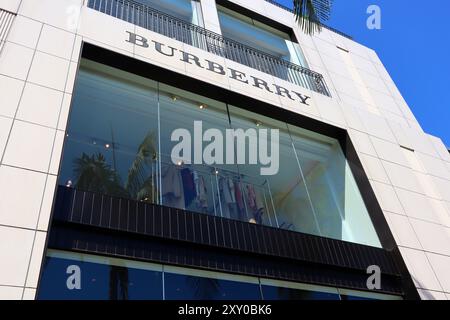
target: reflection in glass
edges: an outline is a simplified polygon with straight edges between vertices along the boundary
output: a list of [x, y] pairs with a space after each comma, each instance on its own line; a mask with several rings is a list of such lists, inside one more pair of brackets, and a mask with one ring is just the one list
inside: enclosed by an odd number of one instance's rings
[[337, 140], [325, 137], [294, 126], [288, 125], [299, 164], [302, 169], [306, 187], [310, 197], [320, 235], [326, 237], [378, 247], [382, 247], [379, 240], [352, 173], [340, 146]]
[[110, 278], [109, 283], [110, 287], [109, 292], [109, 300], [129, 300], [128, 289], [129, 281], [128, 272], [127, 268], [111, 265], [109, 275], [110, 273]]
[[[62, 253], [51, 251], [49, 256], [45, 259], [38, 295], [38, 299], [43, 300], [159, 300], [163, 298], [162, 291], [162, 273], [151, 269], [143, 269], [126, 266], [130, 263], [124, 260], [110, 259], [87, 255], [82, 255], [73, 253]], [[68, 267], [73, 265], [78, 266], [80, 271], [80, 289], [70, 289], [67, 284], [71, 280], [70, 276], [74, 273], [67, 273]]]
[[[209, 143], [204, 142], [204, 132], [210, 129], [217, 130], [225, 137], [225, 131], [229, 126], [226, 104], [168, 86], [160, 84], [159, 92], [160, 139], [162, 142], [160, 146], [161, 186], [161, 203], [167, 206], [194, 211], [223, 217], [227, 215], [223, 194], [219, 194], [220, 178], [223, 174], [237, 172], [236, 166], [218, 163], [210, 166], [204, 162], [204, 150]], [[174, 155], [171, 151], [180, 143], [184, 142], [184, 138], [173, 141], [172, 134], [181, 128], [188, 134], [189, 149]]]
[[222, 6], [218, 6], [218, 14], [221, 30], [223, 36], [248, 45], [272, 56], [303, 66], [307, 67], [306, 61], [303, 56], [300, 46], [296, 42], [292, 40], [290, 35], [239, 13], [231, 10]]
[[66, 185], [69, 180], [77, 188], [85, 190], [141, 200], [155, 201], [157, 196], [156, 180], [157, 176], [156, 158], [158, 145], [157, 110], [157, 103], [156, 84], [138, 77], [129, 77], [126, 73], [106, 67], [99, 68], [97, 64], [84, 61], [78, 75], [77, 90], [73, 98], [71, 118], [66, 139], [66, 144], [60, 176], [60, 184]]
[[[364, 292], [269, 279], [194, 269], [160, 265], [142, 262], [55, 250], [49, 250], [44, 262], [37, 298], [41, 300], [174, 300], [316, 300], [349, 300], [374, 299], [398, 300], [402, 297], [371, 292]], [[73, 272], [67, 272], [69, 266], [78, 266], [80, 271], [80, 289], [69, 288], [68, 283], [72, 282]]]
[[165, 297], [169, 300], [257, 300], [261, 299], [258, 284], [226, 280], [217, 278], [209, 278], [205, 277], [170, 273], [165, 273]]
[[331, 293], [315, 291], [310, 291], [291, 288], [261, 285], [263, 296], [265, 300], [339, 300], [339, 295]]
[[[85, 190], [237, 220], [379, 247], [380, 243], [353, 175], [337, 140], [233, 106], [83, 59], [78, 77], [72, 105], [59, 180], [59, 184]], [[260, 143], [260, 129], [268, 129], [268, 155], [279, 153], [271, 161], [278, 161], [274, 175], [261, 175], [261, 169], [266, 166], [250, 161], [249, 148]], [[243, 146], [238, 144], [238, 137], [232, 136], [234, 152], [229, 162], [225, 150], [227, 130], [239, 130], [245, 134]], [[224, 138], [221, 142], [214, 137], [208, 141], [203, 134], [212, 129]], [[187, 146], [176, 154], [172, 150], [186, 139]], [[279, 130], [279, 140], [272, 143], [271, 130]], [[207, 153], [211, 143], [218, 143], [218, 148]], [[204, 155], [210, 155], [215, 161], [207, 162]], [[173, 135], [181, 129], [186, 137]]]

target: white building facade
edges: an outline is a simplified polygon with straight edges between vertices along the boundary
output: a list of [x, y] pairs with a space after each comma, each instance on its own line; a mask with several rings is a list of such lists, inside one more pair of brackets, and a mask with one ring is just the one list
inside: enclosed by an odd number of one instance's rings
[[[187, 276], [239, 284], [249, 296], [236, 296], [224, 289], [222, 297], [259, 299], [250, 293], [256, 284], [265, 298], [287, 298], [270, 288], [284, 288], [299, 298], [312, 298], [303, 292], [321, 293], [317, 297], [360, 298], [450, 299], [450, 154], [441, 140], [424, 132], [375, 52], [337, 31], [327, 28], [312, 36], [303, 34], [290, 11], [267, 1], [234, 0], [150, 1], [106, 0], [0, 0], [0, 299], [105, 298], [188, 298], [171, 293], [170, 277]], [[183, 200], [179, 203], [175, 189], [168, 191], [170, 170], [175, 170], [168, 160], [169, 129], [188, 128], [201, 119], [205, 128], [280, 128], [280, 168], [277, 177], [256, 177], [253, 168], [238, 164], [235, 171], [221, 164], [195, 168], [182, 158], [173, 174], [181, 179]], [[84, 296], [64, 286], [68, 261], [85, 263], [86, 275], [109, 265], [109, 294], [94, 288]], [[164, 277], [162, 293], [133, 289], [126, 282], [147, 272], [143, 277]], [[373, 290], [364, 286], [369, 265], [381, 266], [381, 287]], [[129, 173], [143, 162], [143, 170], [145, 177], [137, 178]], [[261, 192], [261, 206], [252, 197], [254, 189]], [[224, 188], [232, 188], [231, 200], [225, 200]], [[263, 271], [248, 266], [268, 263]], [[242, 262], [228, 262], [244, 255]], [[109, 215], [106, 224], [102, 222], [106, 211]], [[199, 298], [210, 298], [209, 292]]]

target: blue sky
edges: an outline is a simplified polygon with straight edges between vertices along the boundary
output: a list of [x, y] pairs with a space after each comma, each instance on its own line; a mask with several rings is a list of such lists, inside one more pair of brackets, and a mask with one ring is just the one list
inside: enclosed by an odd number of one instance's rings
[[[412, 0], [335, 0], [331, 19], [327, 24], [352, 36], [357, 41], [375, 50], [418, 120], [425, 131], [442, 139], [446, 145], [450, 147], [450, 32], [449, 22], [450, 0], [430, 0], [426, 1]], [[366, 10], [370, 4], [378, 5], [381, 9], [381, 30], [369, 30], [366, 26], [367, 15]], [[292, 7], [292, 0], [276, 0], [282, 4]], [[424, 6], [429, 6], [430, 10], [424, 10]]]

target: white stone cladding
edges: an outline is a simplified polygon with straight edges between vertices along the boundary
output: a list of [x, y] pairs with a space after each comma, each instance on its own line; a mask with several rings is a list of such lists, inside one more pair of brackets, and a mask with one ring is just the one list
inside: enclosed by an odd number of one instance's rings
[[[420, 295], [424, 299], [450, 299], [450, 175], [450, 155], [441, 140], [424, 132], [375, 52], [364, 46], [326, 29], [312, 37], [306, 35], [299, 29], [290, 13], [263, 0], [231, 0], [238, 4], [294, 29], [295, 34], [311, 69], [322, 74], [331, 92], [331, 98], [308, 90], [269, 75], [87, 8], [83, 0], [0, 0], [0, 9], [17, 13], [0, 57], [0, 299], [34, 299], [44, 250], [72, 93], [82, 40], [240, 93], [307, 116], [347, 129]], [[127, 42], [127, 31], [137, 33], [149, 39], [158, 40], [179, 50], [184, 49], [202, 58], [251, 74], [267, 81], [311, 96], [310, 107], [251, 86], [243, 86], [231, 79], [185, 63], [178, 58], [155, 54], [151, 51]], [[200, 0], [206, 28], [220, 32], [214, 0]]]

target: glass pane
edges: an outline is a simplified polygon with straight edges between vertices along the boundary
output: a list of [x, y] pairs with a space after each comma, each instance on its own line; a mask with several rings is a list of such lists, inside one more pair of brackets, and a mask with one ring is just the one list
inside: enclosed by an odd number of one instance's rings
[[[164, 273], [165, 293], [166, 300], [257, 300], [261, 299], [260, 290], [258, 283], [235, 281], [229, 279], [234, 277], [231, 275], [226, 275], [226, 279], [221, 279], [220, 276], [214, 277], [210, 277], [202, 276], [203, 271], [197, 270], [193, 271], [189, 270], [188, 274], [179, 274], [167, 272]], [[238, 279], [243, 277], [235, 276]], [[192, 275], [194, 273], [199, 275]], [[205, 272], [207, 275], [209, 272]]]
[[138, 2], [142, 3], [151, 7], [158, 10], [183, 20], [194, 24], [201, 25], [200, 21], [198, 21], [197, 6], [198, 0], [166, 0], [162, 1], [158, 0], [138, 0]]
[[77, 79], [59, 179], [59, 184], [84, 190], [139, 200], [202, 213], [373, 246], [381, 246], [367, 210], [349, 166], [337, 140], [232, 106], [210, 99], [108, 67], [84, 60]]
[[263, 285], [261, 287], [264, 300], [339, 300], [339, 295], [331, 293], [314, 291], [311, 291], [289, 288], [273, 286]]
[[294, 126], [288, 125], [299, 161], [302, 169], [317, 221], [318, 231], [321, 236], [373, 246], [381, 247], [380, 243], [360, 193], [338, 141]]
[[243, 43], [277, 58], [286, 60], [296, 64], [305, 66], [301, 51], [296, 43], [292, 41], [290, 35], [274, 28], [224, 7], [218, 6], [218, 14], [222, 35], [227, 38]]
[[[111, 264], [105, 263], [104, 259], [91, 256], [88, 260], [86, 255], [75, 255], [75, 258], [71, 259], [55, 256], [49, 256], [45, 259], [40, 287], [38, 295], [38, 299], [45, 300], [153, 300], [162, 299], [162, 273], [158, 271], [127, 267], [127, 261], [114, 259], [113, 260], [120, 261], [120, 265]], [[67, 282], [75, 284], [69, 277], [74, 274], [73, 269], [67, 269], [71, 266], [75, 266], [79, 267], [80, 273], [80, 289], [69, 289]]]
[[156, 156], [158, 148], [157, 93], [155, 89], [156, 83], [127, 73], [90, 62], [84, 61], [77, 78], [76, 88], [73, 99], [71, 115], [68, 128], [59, 183], [90, 191], [154, 202], [157, 200], [157, 169]]
[[[237, 167], [233, 164], [225, 164], [224, 143], [225, 131], [229, 126], [226, 104], [161, 84], [159, 97], [160, 105], [160, 115], [161, 155], [161, 190], [162, 204], [173, 207], [225, 217], [234, 217], [234, 212], [230, 213], [231, 202], [235, 202], [233, 190], [223, 188], [225, 179], [232, 181], [237, 175]], [[210, 139], [205, 136], [208, 132], [217, 134]]]
[[[312, 209], [301, 173], [288, 131], [285, 123], [279, 122], [272, 119], [231, 106], [229, 106], [231, 125], [235, 129], [249, 130], [250, 138], [253, 134], [255, 139], [253, 143], [266, 143], [263, 139], [257, 140], [255, 136], [267, 129], [267, 150], [272, 159], [268, 165], [252, 164], [248, 162], [238, 165], [240, 174], [247, 179], [245, 184], [253, 186], [254, 192], [244, 187], [248, 213], [260, 217], [255, 222], [290, 230], [318, 234]], [[261, 168], [270, 166], [272, 162], [273, 172], [269, 175], [262, 175]], [[279, 139], [272, 138], [272, 129], [279, 129]]]
[[402, 300], [401, 296], [390, 295], [386, 294], [382, 294], [374, 292], [363, 291], [359, 291], [347, 289], [338, 289], [338, 290], [340, 294], [341, 300]]
[[353, 296], [341, 295], [341, 300], [345, 300], [349, 301], [354, 300], [377, 300], [375, 299], [374, 299], [366, 297]]

